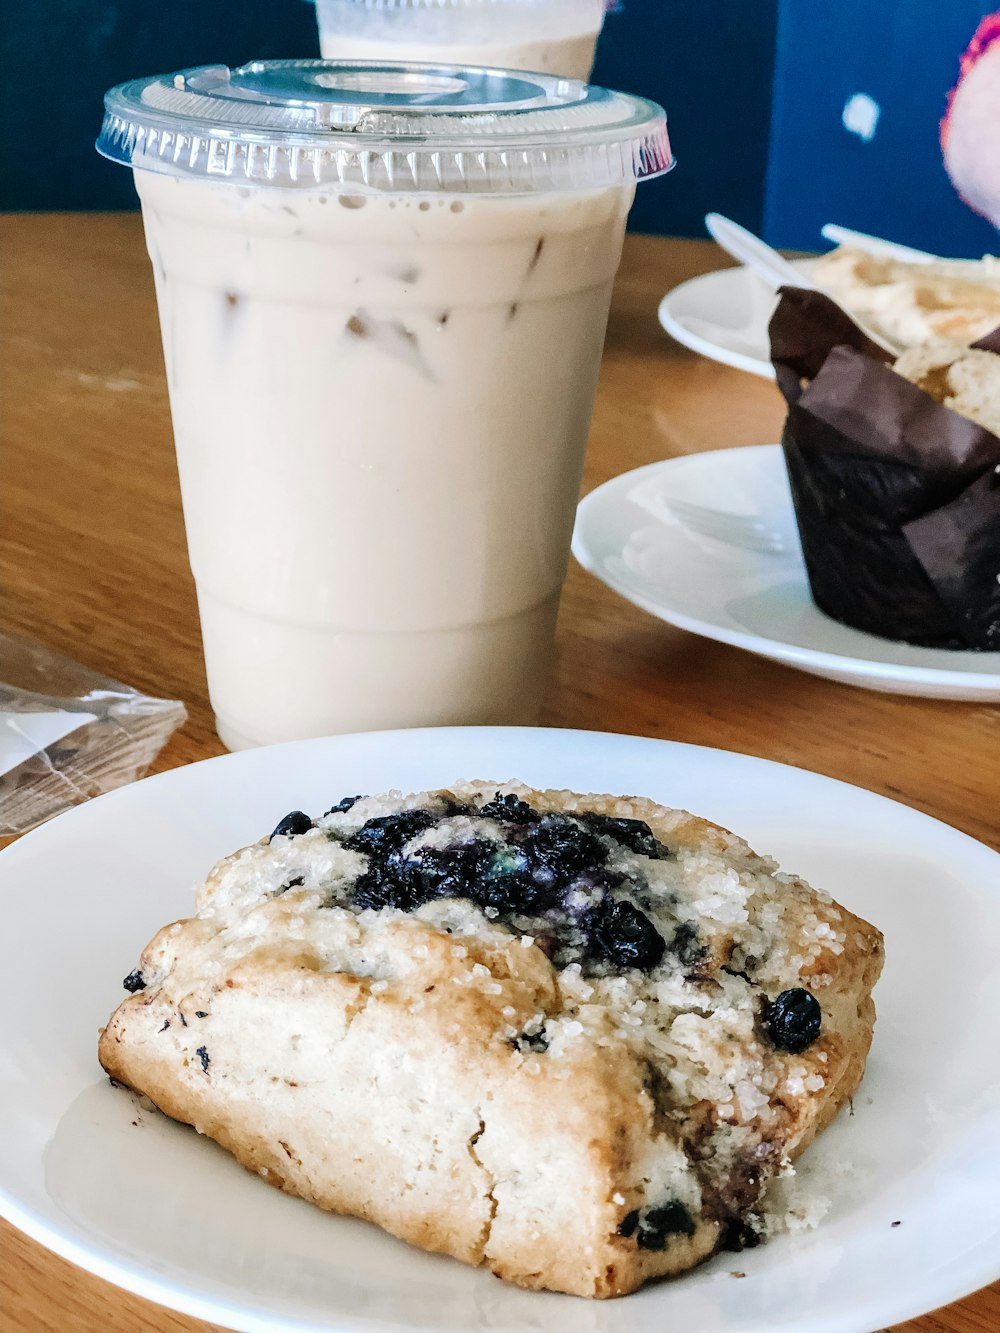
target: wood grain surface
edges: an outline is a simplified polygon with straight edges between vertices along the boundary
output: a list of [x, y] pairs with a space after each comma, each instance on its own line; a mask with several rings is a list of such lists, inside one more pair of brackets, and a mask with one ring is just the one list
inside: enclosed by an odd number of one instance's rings
[[[13, 215], [0, 218], [0, 390], [3, 436], [0, 629], [26, 634], [150, 693], [183, 699], [191, 718], [161, 755], [156, 768], [169, 768], [221, 753], [206, 695], [194, 591], [187, 565], [152, 282], [137, 215]], [[997, 799], [1000, 707], [904, 698], [838, 685], [672, 629], [628, 605], [573, 565], [566, 588], [558, 633], [559, 661], [546, 706], [544, 723], [675, 739], [761, 755], [863, 785], [942, 819], [1000, 848]], [[784, 405], [773, 385], [689, 354], [661, 333], [654, 314], [661, 294], [680, 280], [721, 265], [718, 252], [707, 243], [632, 237], [628, 240], [611, 319], [583, 490], [628, 469], [668, 456], [778, 440]], [[133, 1297], [63, 1262], [5, 1224], [0, 1224], [0, 1333], [203, 1333], [209, 1326]], [[1000, 1328], [1000, 1284], [899, 1327], [904, 1333], [997, 1333]]]

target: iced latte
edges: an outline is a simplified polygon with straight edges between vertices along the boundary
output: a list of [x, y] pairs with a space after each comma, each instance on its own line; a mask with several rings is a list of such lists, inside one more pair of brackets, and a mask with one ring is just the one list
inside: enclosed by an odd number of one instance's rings
[[[543, 689], [566, 562], [611, 291], [638, 172], [605, 163], [573, 189], [559, 180], [575, 164], [566, 156], [531, 190], [510, 148], [477, 151], [472, 162], [452, 146], [423, 163], [407, 151], [372, 161], [351, 138], [332, 180], [321, 179], [336, 129], [324, 133], [313, 160], [255, 180], [253, 155], [268, 166], [268, 144], [243, 149], [247, 168], [238, 175], [174, 169], [158, 170], [133, 160], [156, 284], [191, 564], [196, 579], [210, 689], [221, 736], [230, 748], [341, 731], [426, 724], [531, 722]], [[327, 101], [341, 82], [357, 98], [357, 72], [315, 63], [295, 67], [328, 121], [357, 114], [354, 100]], [[446, 92], [430, 77], [431, 110], [362, 111], [400, 130], [445, 120], [451, 145], [469, 117], [440, 104]], [[553, 89], [531, 82], [542, 103], [527, 119], [544, 118]], [[601, 110], [631, 111], [632, 99], [613, 98]], [[468, 187], [473, 168], [494, 189]], [[415, 97], [410, 76], [391, 84]], [[522, 80], [503, 82], [524, 101]], [[495, 188], [502, 171], [516, 188]]]

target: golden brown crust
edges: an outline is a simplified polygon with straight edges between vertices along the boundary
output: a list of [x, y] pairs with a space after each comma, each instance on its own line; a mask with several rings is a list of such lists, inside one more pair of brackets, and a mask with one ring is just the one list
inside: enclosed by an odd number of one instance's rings
[[[524, 1286], [602, 1297], [625, 1294], [653, 1277], [679, 1272], [715, 1251], [727, 1209], [753, 1207], [767, 1172], [803, 1149], [852, 1095], [863, 1073], [874, 1017], [870, 994], [881, 965], [881, 938], [876, 929], [787, 876], [785, 916], [839, 927], [791, 972], [789, 959], [759, 982], [773, 996], [794, 975], [823, 999], [821, 1037], [799, 1055], [770, 1051], [747, 1012], [729, 1019], [698, 1008], [721, 980], [737, 994], [743, 982], [712, 973], [705, 959], [679, 985], [692, 1000], [668, 1032], [693, 1069], [681, 1091], [699, 1087], [753, 1047], [752, 1069], [773, 1081], [765, 1123], [751, 1098], [750, 1107], [677, 1094], [677, 1059], [659, 1059], [654, 1041], [667, 1040], [660, 1028], [631, 1032], [615, 1005], [591, 997], [577, 974], [559, 973], [538, 943], [484, 920], [474, 933], [448, 934], [433, 914], [363, 913], [317, 906], [306, 889], [242, 900], [228, 917], [222, 908], [235, 876], [269, 855], [262, 845], [217, 867], [199, 896], [204, 915], [163, 928], [141, 955], [148, 988], [120, 1005], [100, 1038], [100, 1062], [114, 1079], [146, 1094], [167, 1115], [198, 1127], [270, 1183], [331, 1210], [363, 1217], [413, 1244], [479, 1265]], [[645, 800], [587, 797], [583, 808], [645, 820], [670, 847], [719, 858], [745, 876], [767, 877], [769, 864], [723, 829]], [[671, 1198], [683, 1198], [694, 1230], [673, 1232], [662, 1248], [641, 1248], [629, 1219]], [[709, 959], [739, 964], [749, 928], [707, 929]], [[538, 809], [565, 809], [572, 794], [515, 789]], [[543, 1052], [510, 1037], [531, 1028], [542, 1017], [552, 1044]], [[700, 1153], [733, 1152], [727, 1175]], [[492, 794], [492, 785], [462, 787], [459, 796]]]

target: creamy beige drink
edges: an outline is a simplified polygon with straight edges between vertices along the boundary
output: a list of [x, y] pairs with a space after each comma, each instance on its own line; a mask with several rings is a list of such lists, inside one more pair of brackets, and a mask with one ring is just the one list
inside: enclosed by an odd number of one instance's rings
[[[296, 158], [274, 182], [135, 167], [155, 276], [190, 555], [198, 592], [209, 684], [220, 735], [230, 748], [342, 731], [424, 724], [533, 721], [543, 690], [568, 550], [610, 298], [637, 173], [631, 168], [588, 188], [466, 192], [402, 188], [399, 161], [378, 174], [352, 141], [334, 188]], [[441, 153], [427, 168], [437, 176], [448, 172]]]
[[418, 723], [531, 721], [537, 710], [566, 562], [610, 295], [634, 186], [572, 194], [455, 200], [248, 190], [227, 184], [136, 173], [157, 287], [191, 562], [197, 584], [209, 676], [223, 738], [228, 744]]
[[339, 0], [316, 0], [322, 56], [344, 60], [384, 61], [403, 60], [435, 64], [485, 65], [520, 70], [549, 72], [586, 81], [590, 76], [606, 7], [605, 0], [341, 0]]

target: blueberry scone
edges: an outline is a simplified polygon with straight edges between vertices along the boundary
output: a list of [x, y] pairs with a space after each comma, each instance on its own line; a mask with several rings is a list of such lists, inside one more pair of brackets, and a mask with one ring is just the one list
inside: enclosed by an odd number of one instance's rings
[[721, 1248], [755, 1244], [767, 1227], [767, 1186], [851, 1098], [861, 1079], [875, 1021], [871, 992], [882, 966], [880, 932], [716, 825], [648, 801], [467, 782], [444, 792], [348, 797], [316, 820], [294, 811], [268, 837], [219, 863], [198, 893], [197, 915], [165, 927], [146, 948], [100, 1041], [100, 1061], [114, 1080], [146, 1094], [162, 1111], [212, 1137], [268, 1182], [330, 1210], [361, 1217], [426, 1250], [444, 1252], [522, 1285], [601, 1298], [629, 1293], [648, 1279], [685, 1270]]

